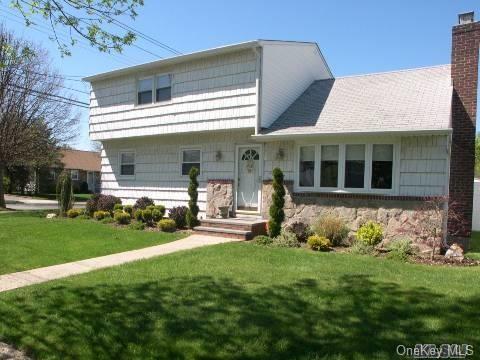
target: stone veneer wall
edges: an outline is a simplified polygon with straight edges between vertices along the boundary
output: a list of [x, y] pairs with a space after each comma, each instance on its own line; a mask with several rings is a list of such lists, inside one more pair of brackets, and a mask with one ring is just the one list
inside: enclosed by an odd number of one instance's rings
[[223, 206], [229, 206], [232, 213], [233, 209], [233, 180], [224, 180], [220, 179], [218, 180], [212, 179], [207, 181], [206, 216], [210, 218], [215, 218], [219, 213], [218, 207]]
[[[431, 250], [431, 244], [413, 236], [413, 229], [417, 223], [428, 218], [437, 223], [442, 228], [442, 219], [435, 219], [435, 214], [431, 211], [423, 211], [423, 216], [414, 216], [427, 198], [422, 198], [402, 196], [390, 196], [330, 193], [293, 193], [293, 181], [286, 181], [285, 213], [286, 217], [284, 224], [286, 226], [296, 221], [300, 221], [309, 224], [324, 212], [334, 212], [344, 219], [351, 231], [350, 236], [351, 238], [362, 224], [369, 220], [376, 221], [384, 226], [384, 245], [395, 238], [407, 237], [413, 240], [421, 252]], [[264, 181], [262, 188], [262, 217], [267, 218], [273, 190], [271, 181]]]

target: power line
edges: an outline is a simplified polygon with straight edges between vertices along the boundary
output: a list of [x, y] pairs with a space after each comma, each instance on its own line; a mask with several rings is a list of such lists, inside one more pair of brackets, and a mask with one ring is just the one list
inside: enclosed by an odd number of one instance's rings
[[23, 90], [30, 92], [48, 97], [65, 103], [65, 102], [71, 105], [79, 106], [80, 107], [89, 108], [89, 103], [84, 102], [73, 99], [63, 96], [54, 94], [50, 94], [45, 92], [33, 89], [29, 89], [15, 84], [8, 84], [8, 86]]

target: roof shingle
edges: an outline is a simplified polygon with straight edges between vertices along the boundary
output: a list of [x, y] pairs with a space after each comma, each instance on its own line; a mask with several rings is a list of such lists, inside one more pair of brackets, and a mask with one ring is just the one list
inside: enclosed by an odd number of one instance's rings
[[276, 135], [324, 133], [380, 132], [399, 131], [446, 130], [450, 128], [452, 90], [449, 64], [433, 67], [347, 77], [316, 81], [268, 128], [262, 130], [261, 135]]

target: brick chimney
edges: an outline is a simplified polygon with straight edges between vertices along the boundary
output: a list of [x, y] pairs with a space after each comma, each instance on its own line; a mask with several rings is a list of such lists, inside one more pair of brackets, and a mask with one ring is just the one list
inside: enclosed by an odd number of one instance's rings
[[453, 86], [452, 113], [452, 139], [450, 169], [449, 196], [449, 209], [455, 208], [456, 213], [462, 216], [466, 226], [464, 230], [459, 232], [455, 222], [449, 219], [448, 226], [448, 233], [457, 237], [470, 237], [471, 233], [473, 200], [474, 163], [476, 126], [478, 71], [480, 35], [480, 22], [474, 22], [474, 12], [459, 14], [459, 24], [452, 28], [452, 45], [451, 74]]

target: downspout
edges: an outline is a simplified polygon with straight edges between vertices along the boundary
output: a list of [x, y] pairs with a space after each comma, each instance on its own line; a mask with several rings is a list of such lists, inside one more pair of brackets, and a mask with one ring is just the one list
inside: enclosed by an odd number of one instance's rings
[[263, 58], [263, 47], [259, 46], [255, 48], [256, 58], [256, 93], [257, 97], [256, 106], [256, 118], [255, 135], [259, 135], [261, 128], [261, 110], [262, 88], [262, 80]]

